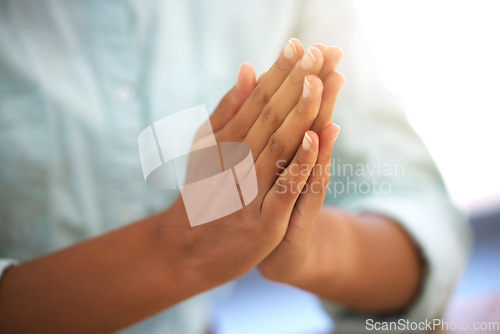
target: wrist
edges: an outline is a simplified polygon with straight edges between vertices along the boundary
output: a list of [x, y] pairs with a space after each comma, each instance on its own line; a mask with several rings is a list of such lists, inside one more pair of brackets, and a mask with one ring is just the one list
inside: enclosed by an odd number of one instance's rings
[[345, 264], [348, 263], [348, 252], [344, 247], [347, 242], [343, 238], [348, 238], [341, 222], [343, 219], [342, 214], [339, 210], [333, 209], [326, 210], [323, 208], [318, 217], [311, 235], [301, 253], [294, 256], [297, 259], [295, 269], [292, 274], [285, 278], [283, 282], [314, 293], [321, 295], [327, 286], [329, 291], [336, 290], [339, 286], [338, 282], [340, 277], [345, 274]]
[[172, 286], [178, 288], [180, 292], [187, 294], [190, 296], [223, 284], [233, 278], [217, 272], [217, 262], [216, 246], [212, 247], [206, 242], [211, 236], [204, 235], [210, 232], [200, 226], [196, 227], [191, 227], [186, 213], [181, 198], [177, 198], [177, 200], [167, 209], [152, 217], [154, 224], [153, 232], [155, 236], [155, 243], [163, 263], [163, 269], [168, 276], [172, 278]]

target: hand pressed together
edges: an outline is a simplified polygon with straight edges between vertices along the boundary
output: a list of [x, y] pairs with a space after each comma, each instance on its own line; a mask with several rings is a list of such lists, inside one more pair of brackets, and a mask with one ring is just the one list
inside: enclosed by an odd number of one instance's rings
[[[250, 147], [254, 160], [258, 183], [258, 194], [254, 201], [237, 212], [206, 224], [191, 228], [187, 222], [187, 217], [180, 197], [166, 212], [161, 231], [170, 242], [179, 243], [177, 247], [166, 246], [166, 250], [183, 249], [182, 262], [176, 269], [181, 273], [194, 272], [203, 273], [204, 278], [216, 284], [238, 277], [257, 265], [267, 278], [278, 280], [304, 267], [310, 230], [322, 204], [329, 173], [312, 173], [313, 169], [324, 169], [329, 165], [332, 146], [338, 132], [338, 126], [330, 124], [333, 105], [343, 82], [343, 77], [334, 70], [341, 56], [340, 49], [319, 44], [304, 51], [301, 43], [295, 39], [290, 39], [275, 63], [257, 82], [252, 66], [246, 62], [241, 66], [235, 87], [223, 98], [210, 119], [217, 141], [242, 142]], [[172, 238], [177, 228], [183, 229], [182, 237]], [[185, 281], [188, 274], [179, 276]], [[305, 188], [310, 189], [301, 195]]]

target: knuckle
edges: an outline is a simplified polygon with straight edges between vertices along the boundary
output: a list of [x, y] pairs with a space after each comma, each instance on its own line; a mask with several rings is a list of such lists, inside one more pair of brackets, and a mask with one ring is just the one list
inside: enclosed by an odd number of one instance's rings
[[280, 140], [276, 134], [273, 134], [270, 138], [267, 147], [270, 152], [273, 156], [279, 157], [280, 156], [284, 153], [285, 149], [283, 142]]
[[298, 166], [300, 172], [303, 172], [305, 168], [304, 168], [306, 163], [307, 163], [300, 154], [298, 154], [295, 159]]
[[300, 115], [305, 114], [307, 114], [307, 109], [308, 109], [304, 104], [303, 102], [299, 102], [296, 106], [295, 109], [296, 113]]
[[262, 85], [257, 85], [254, 90], [253, 92], [255, 100], [259, 103], [264, 105], [268, 103], [270, 99], [270, 97], [267, 92], [263, 89]]
[[279, 120], [276, 114], [274, 107], [269, 103], [265, 105], [262, 111], [263, 120], [267, 123], [273, 126], [275, 126], [279, 125]]
[[273, 108], [269, 103], [265, 105], [262, 111], [262, 113], [263, 117], [267, 120], [271, 120], [273, 116]]
[[290, 70], [290, 66], [287, 62], [282, 59], [280, 59], [276, 64], [276, 71], [281, 74], [284, 75], [288, 74], [288, 73]]
[[300, 100], [295, 107], [295, 112], [299, 115], [303, 115], [311, 117], [314, 117], [316, 113], [314, 107], [302, 100]]

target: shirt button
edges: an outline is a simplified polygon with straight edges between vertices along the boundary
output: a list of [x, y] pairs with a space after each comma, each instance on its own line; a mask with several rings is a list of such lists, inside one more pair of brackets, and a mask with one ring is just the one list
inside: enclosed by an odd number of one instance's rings
[[119, 100], [124, 101], [130, 101], [134, 99], [135, 95], [135, 91], [132, 86], [128, 85], [121, 85], [116, 88], [114, 92], [115, 97]]

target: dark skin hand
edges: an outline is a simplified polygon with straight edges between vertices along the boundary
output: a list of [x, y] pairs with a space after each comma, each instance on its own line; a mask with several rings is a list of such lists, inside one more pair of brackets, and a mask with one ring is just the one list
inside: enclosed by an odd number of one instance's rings
[[[332, 108], [344, 78], [334, 70], [342, 52], [337, 48], [328, 48], [319, 44], [304, 52], [300, 41], [293, 39], [288, 42], [275, 63], [257, 83], [253, 68], [246, 63], [241, 67], [235, 87], [223, 98], [210, 119], [218, 141], [242, 141], [251, 147], [256, 168], [259, 192], [256, 199], [243, 209], [223, 218], [194, 228], [190, 227], [181, 198], [164, 211], [122, 228], [9, 269], [0, 284], [0, 333], [107, 333], [121, 329], [202, 292], [241, 276], [257, 265], [265, 277], [297, 286], [356, 309], [377, 312], [401, 309], [410, 302], [418, 287], [420, 267], [416, 250], [408, 236], [390, 219], [375, 215], [352, 215], [337, 209], [321, 207], [325, 191], [300, 193], [306, 183], [325, 185], [330, 176], [311, 174], [316, 165], [325, 165], [330, 158], [333, 143], [338, 133], [338, 126], [330, 124]], [[278, 161], [285, 161], [286, 169], [278, 169]]]

